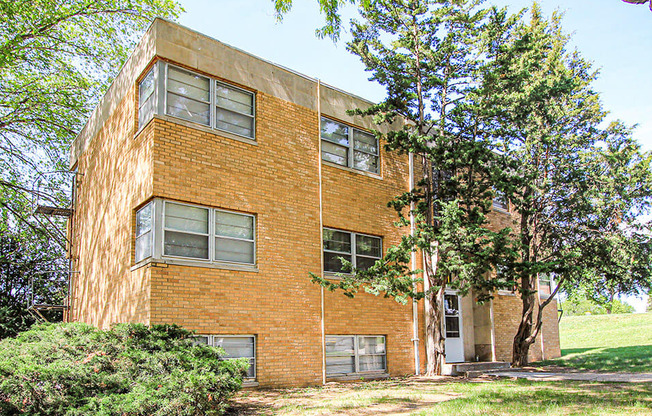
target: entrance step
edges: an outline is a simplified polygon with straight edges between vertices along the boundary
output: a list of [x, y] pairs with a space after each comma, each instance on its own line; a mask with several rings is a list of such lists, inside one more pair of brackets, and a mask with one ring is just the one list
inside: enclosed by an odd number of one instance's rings
[[509, 369], [511, 364], [507, 362], [471, 362], [469, 363], [455, 363], [445, 364], [443, 371], [444, 375], [455, 375], [453, 376], [461, 375], [467, 377], [476, 377], [488, 372]]

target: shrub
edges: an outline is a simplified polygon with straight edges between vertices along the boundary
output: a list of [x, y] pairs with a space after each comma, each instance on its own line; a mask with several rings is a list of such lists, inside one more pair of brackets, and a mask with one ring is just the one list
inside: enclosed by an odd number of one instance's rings
[[193, 343], [190, 332], [174, 325], [155, 325], [150, 328], [141, 324], [120, 324], [109, 330], [99, 330], [89, 325], [76, 323], [72, 324], [49, 324], [39, 325], [15, 338], [0, 341], [0, 415], [119, 415], [123, 416], [150, 415], [218, 415], [224, 412], [228, 398], [240, 388], [247, 365], [246, 360], [220, 360], [223, 350]]

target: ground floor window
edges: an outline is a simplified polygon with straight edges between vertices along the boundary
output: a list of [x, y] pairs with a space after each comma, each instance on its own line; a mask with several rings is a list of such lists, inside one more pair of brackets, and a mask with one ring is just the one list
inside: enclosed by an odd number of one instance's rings
[[245, 336], [237, 335], [198, 335], [194, 337], [198, 343], [209, 345], [222, 348], [226, 354], [224, 358], [227, 359], [248, 358], [250, 364], [246, 378], [249, 379], [256, 379], [256, 353], [255, 336], [249, 335]]
[[374, 372], [387, 372], [386, 357], [386, 344], [384, 336], [352, 335], [343, 335], [341, 336], [326, 336], [326, 371], [327, 375], [344, 375], [357, 373]]

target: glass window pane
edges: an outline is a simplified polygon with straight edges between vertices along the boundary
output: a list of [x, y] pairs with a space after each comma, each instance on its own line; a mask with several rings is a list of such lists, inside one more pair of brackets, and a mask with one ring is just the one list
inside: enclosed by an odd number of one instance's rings
[[358, 254], [380, 258], [381, 256], [381, 239], [377, 237], [366, 236], [357, 234], [356, 237], [356, 254]]
[[332, 355], [354, 355], [354, 336], [343, 336], [339, 337], [331, 336], [327, 336], [325, 339], [325, 351], [327, 356]]
[[327, 250], [337, 251], [347, 253], [351, 253], [351, 233], [329, 229], [323, 229], [324, 249]]
[[364, 257], [360, 256], [356, 256], [356, 268], [362, 270], [366, 270], [373, 266], [378, 259], [374, 258]]
[[253, 100], [253, 93], [234, 88], [220, 83], [216, 83], [216, 106], [244, 114], [253, 115], [254, 113]]
[[378, 156], [372, 155], [358, 151], [354, 151], [354, 167], [357, 169], [363, 170], [374, 173], [379, 173], [378, 164]]
[[222, 337], [214, 336], [214, 346], [223, 348], [229, 358], [251, 358], [255, 357], [254, 344], [254, 337]]
[[327, 161], [345, 166], [348, 166], [348, 148], [333, 144], [328, 142], [322, 141], [322, 159]]
[[385, 355], [374, 355], [372, 356], [367, 355], [359, 357], [359, 372], [378, 371], [384, 371], [386, 368], [385, 358], [386, 359]]
[[167, 98], [167, 106], [166, 113], [170, 115], [206, 125], [210, 125], [210, 106], [208, 103], [204, 103], [187, 98], [176, 94], [168, 93]]
[[208, 209], [172, 203], [165, 203], [165, 227], [171, 229], [182, 231], [187, 231], [201, 233], [208, 233]]
[[152, 68], [139, 84], [139, 100], [140, 106], [153, 94], [154, 90], [154, 69]]
[[445, 295], [444, 298], [444, 302], [445, 314], [448, 315], [453, 316], [457, 316], [459, 311], [458, 300], [458, 296], [456, 295]]
[[348, 126], [322, 117], [321, 122], [321, 138], [325, 140], [345, 146], [349, 146], [348, 131]]
[[216, 235], [246, 239], [252, 240], [254, 237], [254, 220], [251, 216], [221, 211], [215, 211], [216, 220], [215, 229]]
[[349, 374], [355, 372], [355, 358], [352, 356], [341, 356], [343, 357], [335, 356], [326, 356], [326, 373], [330, 375], [337, 374]]
[[156, 101], [155, 103], [154, 95], [150, 95], [147, 99], [141, 106], [139, 110], [139, 128], [144, 126], [153, 116], [155, 112], [155, 107]]
[[197, 335], [192, 337], [192, 341], [197, 344], [208, 345], [209, 341], [209, 337], [207, 336], [201, 335]]
[[355, 129], [353, 131], [354, 147], [356, 150], [360, 150], [364, 152], [369, 153], [376, 155], [378, 154], [378, 142], [375, 136]]
[[343, 267], [342, 262], [340, 258], [343, 258], [351, 263], [351, 255], [345, 255], [337, 253], [324, 252], [324, 270], [326, 271], [338, 273], [339, 272], [343, 272]]
[[152, 225], [152, 205], [153, 204], [149, 203], [136, 212], [136, 236], [140, 236], [147, 232], [151, 231]]
[[165, 231], [164, 244], [164, 254], [167, 255], [187, 257], [203, 259], [208, 259], [208, 236], [197, 235], [171, 231]]
[[253, 137], [254, 121], [252, 117], [224, 109], [218, 108], [216, 110], [216, 128], [248, 137]]
[[135, 253], [135, 261], [138, 262], [142, 260], [152, 256], [152, 235], [150, 231], [136, 238]]
[[453, 316], [445, 316], [446, 338], [459, 338], [460, 334], [459, 333], [459, 317]]
[[210, 92], [210, 81], [208, 78], [183, 70], [170, 66], [168, 68], [168, 74], [167, 91], [190, 98], [198, 101], [209, 102]]
[[215, 242], [215, 260], [224, 261], [254, 264], [254, 244], [253, 242], [238, 240], [216, 237]]
[[381, 336], [358, 336], [358, 353], [362, 355], [369, 354], [385, 354], [385, 338]]

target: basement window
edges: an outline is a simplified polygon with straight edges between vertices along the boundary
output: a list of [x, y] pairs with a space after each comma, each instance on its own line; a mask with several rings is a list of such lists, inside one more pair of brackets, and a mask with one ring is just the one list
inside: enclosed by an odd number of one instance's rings
[[383, 373], [387, 371], [386, 358], [386, 349], [385, 336], [353, 335], [339, 335], [335, 336], [326, 336], [325, 340], [326, 344], [326, 374], [329, 376], [343, 376], [361, 373]]
[[251, 335], [198, 335], [194, 337], [196, 343], [222, 348], [225, 353], [224, 359], [233, 359], [246, 358], [249, 362], [249, 367], [244, 380], [254, 380], [256, 377], [256, 347], [255, 336]]
[[354, 268], [365, 270], [372, 266], [376, 261], [382, 257], [382, 239], [379, 237], [327, 228], [323, 228], [323, 243], [324, 271], [328, 272], [337, 273], [343, 272], [343, 267], [341, 258], [351, 262]]
[[322, 159], [329, 162], [363, 171], [379, 174], [379, 146], [378, 139], [373, 135], [356, 128], [350, 127], [344, 124], [322, 117], [321, 120], [321, 133]]

